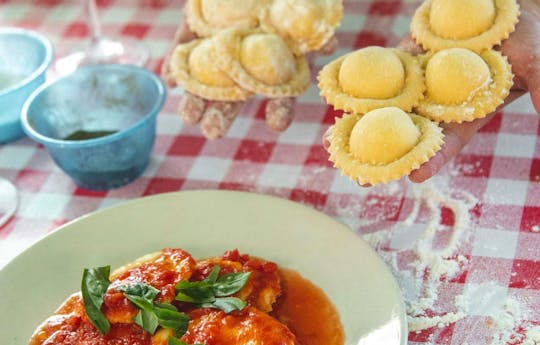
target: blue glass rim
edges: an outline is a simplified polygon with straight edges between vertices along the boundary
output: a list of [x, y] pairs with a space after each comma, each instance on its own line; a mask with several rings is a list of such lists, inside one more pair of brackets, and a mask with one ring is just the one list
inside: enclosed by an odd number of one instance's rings
[[[97, 64], [78, 68], [76, 71], [52, 81], [45, 83], [39, 87], [28, 97], [23, 106], [21, 113], [21, 121], [24, 132], [30, 137], [41, 144], [76, 148], [80, 148], [109, 143], [118, 140], [144, 125], [149, 121], [154, 121], [166, 100], [167, 93], [164, 81], [153, 72], [145, 68], [133, 65], [123, 64]], [[130, 126], [115, 133], [102, 137], [77, 141], [57, 139], [46, 136], [38, 132], [29, 124], [28, 113], [35, 99], [39, 97], [45, 90], [81, 71], [102, 70], [108, 69], [123, 70], [135, 72], [139, 74], [144, 74], [149, 77], [149, 80], [154, 83], [158, 91], [158, 95], [152, 107], [141, 119]]]
[[39, 67], [28, 76], [22, 80], [7, 88], [0, 91], [0, 97], [19, 90], [23, 88], [28, 84], [46, 72], [53, 60], [54, 51], [51, 41], [44, 36], [36, 32], [31, 30], [13, 27], [6, 27], [4, 28], [0, 28], [0, 36], [7, 35], [19, 36], [32, 39], [39, 44], [45, 49], [45, 55], [43, 60]]

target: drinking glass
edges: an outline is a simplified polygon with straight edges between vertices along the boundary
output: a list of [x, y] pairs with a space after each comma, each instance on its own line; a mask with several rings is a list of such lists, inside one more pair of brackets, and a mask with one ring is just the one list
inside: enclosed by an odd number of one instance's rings
[[131, 64], [139, 66], [144, 66], [149, 58], [149, 50], [141, 41], [127, 37], [115, 38], [106, 37], [102, 35], [96, 0], [83, 0], [83, 4], [87, 22], [90, 32], [90, 40], [86, 42], [79, 48], [65, 56], [58, 59], [54, 69], [58, 76], [69, 74], [81, 66], [96, 64]]

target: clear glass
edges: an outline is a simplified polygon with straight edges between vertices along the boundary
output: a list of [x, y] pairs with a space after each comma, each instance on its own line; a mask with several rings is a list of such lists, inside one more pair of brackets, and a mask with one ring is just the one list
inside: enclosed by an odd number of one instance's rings
[[100, 22], [97, 7], [95, 0], [83, 0], [87, 22], [90, 32], [90, 39], [82, 45], [67, 55], [58, 59], [55, 65], [54, 72], [59, 76], [63, 76], [72, 72], [81, 66], [106, 63], [123, 64], [130, 64], [140, 66], [144, 66], [148, 60], [149, 56], [149, 50], [141, 41], [131, 38], [126, 37], [116, 38], [110, 38], [102, 35]]
[[18, 195], [16, 187], [8, 180], [4, 178], [0, 177], [0, 228], [4, 226], [11, 218], [14, 215], [18, 205]]

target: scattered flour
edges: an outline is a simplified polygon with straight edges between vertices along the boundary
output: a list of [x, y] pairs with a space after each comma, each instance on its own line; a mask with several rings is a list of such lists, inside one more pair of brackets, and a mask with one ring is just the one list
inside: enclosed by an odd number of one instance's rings
[[[383, 219], [377, 217], [377, 213], [373, 212], [373, 217], [355, 224], [362, 234], [363, 238], [376, 250], [392, 270], [402, 290], [406, 308], [410, 332], [417, 332], [436, 327], [441, 329], [469, 316], [480, 316], [472, 321], [470, 334], [465, 334], [460, 343], [466, 345], [540, 345], [540, 326], [533, 326], [526, 321], [529, 310], [519, 301], [508, 296], [507, 286], [499, 286], [494, 282], [479, 284], [468, 283], [461, 294], [441, 308], [438, 303], [438, 290], [443, 282], [456, 277], [468, 264], [467, 257], [457, 254], [460, 247], [472, 234], [473, 224], [470, 215], [478, 200], [468, 192], [450, 189], [444, 181], [437, 180], [419, 185], [410, 184], [404, 185], [396, 183], [377, 189], [375, 193], [383, 197], [370, 199], [367, 195], [351, 208], [342, 211], [341, 215], [355, 216], [362, 207], [380, 207], [379, 200], [392, 200], [384, 196], [407, 197], [412, 201], [409, 214], [401, 220], [374, 231], [370, 227]], [[406, 237], [405, 232], [416, 235], [405, 248], [392, 248], [392, 237], [396, 236]], [[454, 223], [450, 226], [442, 224], [442, 207], [453, 212]], [[399, 257], [404, 252], [411, 261], [404, 267], [399, 265]], [[436, 331], [424, 344], [439, 344]], [[532, 232], [540, 232], [540, 225], [532, 226]], [[484, 333], [484, 338], [477, 336], [477, 332]], [[476, 164], [469, 169], [479, 169]], [[440, 243], [442, 237], [445, 243]], [[396, 205], [382, 205], [387, 207]]]
[[442, 316], [434, 317], [416, 317], [414, 318], [408, 317], [408, 323], [409, 331], [413, 332], [417, 332], [426, 329], [430, 328], [435, 327], [443, 328], [464, 318], [466, 314], [459, 312], [457, 313], [448, 313]]
[[[514, 298], [506, 296], [506, 287], [500, 286], [493, 282], [479, 284], [471, 284], [467, 285], [462, 294], [455, 298], [455, 304], [459, 312], [466, 314], [471, 314], [482, 315], [488, 318], [487, 328], [489, 328], [492, 338], [490, 345], [522, 344], [528, 336], [518, 330], [523, 327], [529, 313], [529, 310], [520, 302]], [[476, 344], [473, 339], [469, 344]]]

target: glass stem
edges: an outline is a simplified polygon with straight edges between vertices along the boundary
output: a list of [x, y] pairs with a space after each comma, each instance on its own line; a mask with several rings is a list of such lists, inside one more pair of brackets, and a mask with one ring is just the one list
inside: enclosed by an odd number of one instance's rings
[[98, 14], [97, 5], [95, 0], [83, 0], [85, 8], [87, 20], [87, 23], [89, 27], [91, 38], [93, 42], [99, 41], [101, 37], [101, 24], [99, 20]]

